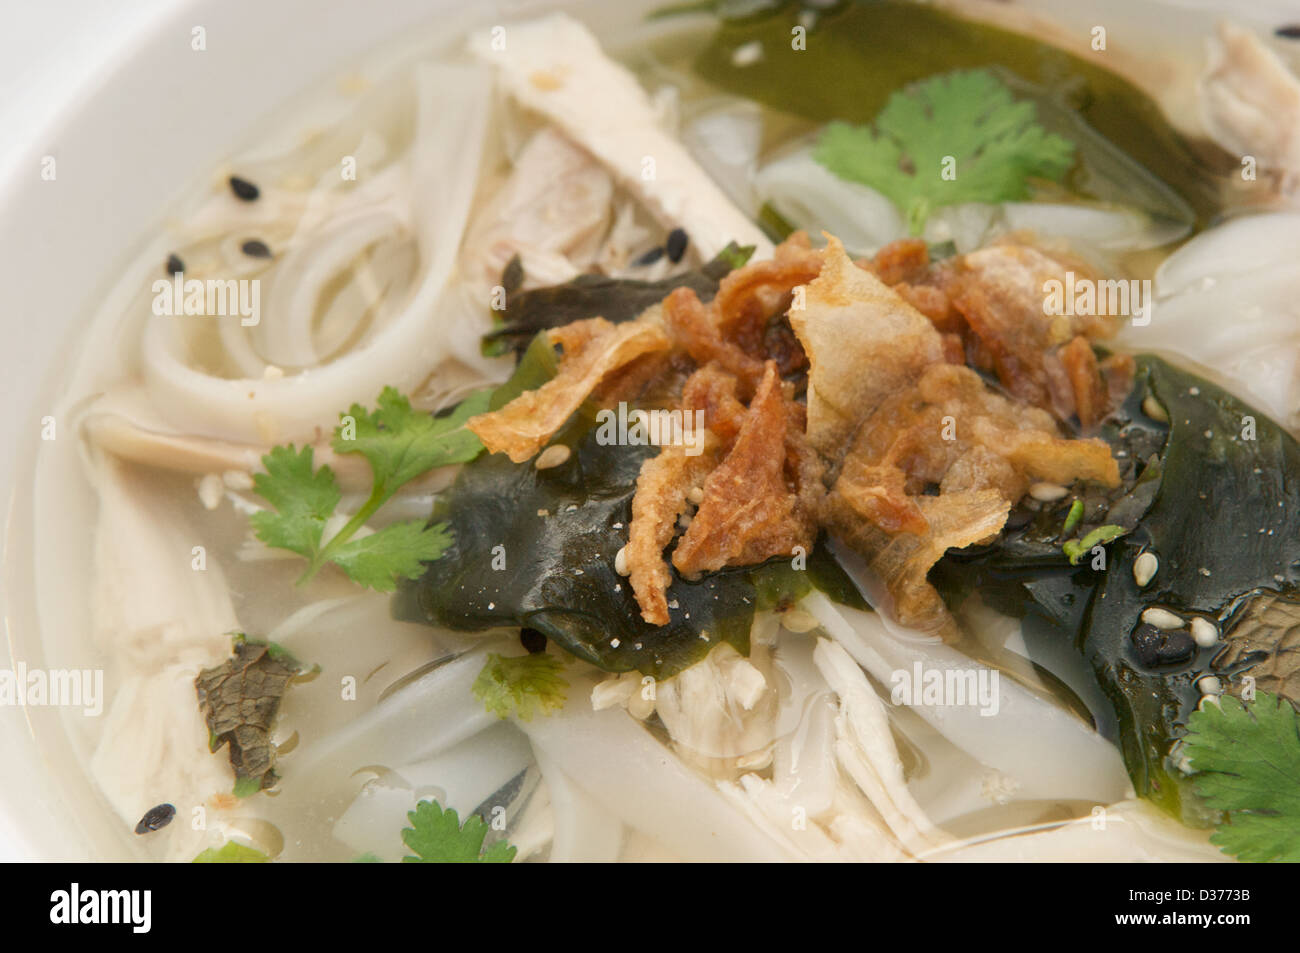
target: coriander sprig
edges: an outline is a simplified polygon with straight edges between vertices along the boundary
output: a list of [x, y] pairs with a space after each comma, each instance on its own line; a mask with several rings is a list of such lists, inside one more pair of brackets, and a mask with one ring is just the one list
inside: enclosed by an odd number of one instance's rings
[[1261, 690], [1249, 706], [1231, 696], [1219, 696], [1216, 704], [1208, 704], [1190, 715], [1184, 749], [1194, 775], [1195, 788], [1211, 807], [1226, 814], [1210, 842], [1241, 860], [1259, 862], [1300, 862], [1300, 717], [1288, 700]]
[[324, 531], [343, 496], [336, 477], [329, 465], [315, 468], [312, 447], [277, 446], [263, 457], [264, 472], [254, 476], [254, 490], [273, 507], [252, 515], [251, 522], [257, 537], [271, 547], [289, 550], [309, 560], [298, 584], [308, 582], [327, 564], [333, 563], [356, 582], [382, 592], [393, 591], [398, 580], [419, 577], [425, 562], [439, 558], [453, 540], [446, 525], [411, 521], [394, 523], [373, 533], [357, 535], [383, 505], [408, 482], [438, 467], [470, 461], [484, 449], [476, 436], [463, 426], [469, 417], [486, 411], [490, 391], [475, 392], [443, 418], [413, 410], [405, 397], [389, 386], [378, 397], [377, 409], [370, 413], [356, 403], [341, 417], [330, 446], [337, 452], [362, 454], [369, 464], [374, 478], [368, 500], [326, 541]]
[[1035, 104], [1015, 99], [1007, 85], [989, 70], [968, 70], [934, 76], [894, 93], [869, 127], [833, 121], [823, 133], [813, 152], [814, 158], [838, 177], [870, 186], [889, 198], [905, 215], [912, 234], [920, 234], [930, 213], [939, 206], [970, 202], [993, 203], [1027, 198], [1032, 177], [1059, 181], [1074, 164], [1074, 144], [1038, 125]]

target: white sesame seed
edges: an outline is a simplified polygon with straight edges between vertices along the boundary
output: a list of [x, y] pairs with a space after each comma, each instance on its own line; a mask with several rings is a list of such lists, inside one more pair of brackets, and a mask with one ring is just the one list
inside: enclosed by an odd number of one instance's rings
[[254, 482], [250, 474], [245, 471], [239, 470], [227, 470], [222, 475], [222, 480], [227, 488], [234, 490], [246, 491], [253, 488]]
[[796, 633], [807, 633], [818, 626], [818, 620], [810, 613], [800, 608], [792, 608], [781, 614], [781, 624], [788, 631]]
[[736, 67], [744, 67], [752, 65], [760, 61], [763, 57], [763, 48], [761, 42], [755, 40], [734, 49], [731, 57], [732, 65]]
[[1153, 395], [1149, 395], [1142, 401], [1142, 409], [1145, 414], [1152, 419], [1162, 423], [1169, 423], [1169, 417], [1167, 412], [1163, 406], [1157, 401]]
[[621, 576], [625, 576], [629, 575], [629, 570], [627, 564], [626, 546], [619, 549], [615, 557], [614, 567], [617, 574]]
[[1133, 573], [1135, 581], [1139, 588], [1145, 588], [1158, 572], [1159, 564], [1157, 556], [1151, 551], [1140, 553], [1133, 564]]
[[688, 501], [697, 505], [703, 501], [704, 495], [703, 489], [700, 487], [691, 487], [687, 494]]
[[1183, 619], [1174, 613], [1162, 608], [1154, 607], [1145, 610], [1141, 616], [1142, 621], [1163, 630], [1180, 629], [1184, 623]]
[[1219, 641], [1219, 633], [1217, 627], [1210, 621], [1202, 617], [1192, 618], [1190, 628], [1192, 636], [1197, 645], [1201, 647], [1211, 647]]
[[1029, 489], [1030, 496], [1036, 500], [1043, 502], [1054, 502], [1064, 498], [1069, 492], [1067, 488], [1058, 484], [1039, 482], [1031, 485]]
[[546, 448], [535, 460], [534, 465], [536, 469], [541, 470], [553, 468], [566, 462], [571, 457], [571, 448], [563, 444], [556, 444]]
[[200, 501], [206, 510], [215, 510], [220, 504], [224, 494], [224, 485], [221, 477], [216, 474], [207, 474], [199, 481], [198, 494]]
[[1222, 688], [1221, 682], [1219, 678], [1211, 675], [1200, 678], [1197, 682], [1197, 686], [1203, 695], [1217, 695], [1221, 694]]

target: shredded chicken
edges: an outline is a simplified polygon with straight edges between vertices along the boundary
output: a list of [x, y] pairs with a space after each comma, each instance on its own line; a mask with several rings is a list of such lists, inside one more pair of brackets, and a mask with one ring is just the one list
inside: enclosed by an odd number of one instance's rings
[[1209, 45], [1209, 61], [1200, 83], [1200, 104], [1206, 126], [1217, 141], [1232, 152], [1257, 159], [1261, 170], [1277, 176], [1281, 193], [1292, 193], [1300, 181], [1300, 81], [1254, 32], [1225, 21], [1220, 23]]

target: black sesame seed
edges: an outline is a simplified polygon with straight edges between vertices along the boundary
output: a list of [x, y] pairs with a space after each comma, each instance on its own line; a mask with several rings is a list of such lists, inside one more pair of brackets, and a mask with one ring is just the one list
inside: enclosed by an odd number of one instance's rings
[[147, 811], [135, 827], [135, 833], [140, 835], [156, 831], [168, 825], [173, 819], [176, 813], [175, 807], [169, 803], [162, 803]]
[[648, 251], [638, 258], [633, 261], [633, 266], [647, 266], [656, 262], [665, 255], [665, 249], [661, 246], [656, 246]]
[[261, 240], [253, 239], [244, 242], [241, 246], [243, 253], [251, 257], [258, 258], [270, 258], [272, 254], [270, 248]]
[[1274, 31], [1276, 35], [1283, 38], [1294, 39], [1300, 39], [1300, 24], [1293, 24], [1279, 27]]
[[1162, 665], [1180, 664], [1189, 660], [1193, 657], [1196, 651], [1196, 645], [1194, 639], [1189, 633], [1179, 631], [1166, 634], [1163, 642], [1158, 651], [1158, 663]]
[[1152, 666], [1158, 663], [1163, 635], [1162, 631], [1149, 623], [1141, 623], [1132, 633], [1131, 640], [1139, 659], [1144, 665]]
[[185, 267], [182, 259], [174, 253], [168, 256], [166, 264], [166, 268], [169, 273], [174, 275], [183, 273]]
[[260, 195], [260, 189], [254, 184], [244, 179], [232, 175], [229, 179], [229, 184], [232, 191], [239, 199], [250, 202], [258, 199]]
[[531, 654], [540, 654], [546, 650], [547, 642], [547, 637], [541, 632], [535, 629], [525, 627], [521, 629], [520, 636], [521, 645]]
[[689, 240], [687, 233], [681, 227], [673, 229], [669, 234], [666, 241], [666, 252], [670, 262], [675, 264], [680, 262], [686, 251]]

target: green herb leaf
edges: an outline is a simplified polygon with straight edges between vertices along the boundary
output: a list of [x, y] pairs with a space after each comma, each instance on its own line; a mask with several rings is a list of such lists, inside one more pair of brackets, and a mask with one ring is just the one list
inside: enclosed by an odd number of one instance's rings
[[269, 546], [290, 550], [310, 560], [300, 582], [308, 581], [327, 563], [333, 562], [353, 580], [381, 592], [393, 591], [398, 580], [419, 577], [425, 561], [438, 560], [451, 542], [446, 525], [427, 526], [419, 521], [392, 524], [370, 535], [357, 537], [357, 533], [402, 486], [434, 468], [470, 461], [483, 451], [478, 438], [464, 426], [469, 417], [487, 410], [491, 389], [480, 390], [461, 402], [451, 413], [440, 417], [412, 410], [408, 399], [389, 386], [382, 391], [372, 414], [357, 404], [341, 416], [332, 443], [335, 452], [362, 454], [372, 469], [373, 481], [369, 499], [329, 541], [322, 544], [325, 523], [333, 516], [342, 494], [329, 466], [314, 469], [312, 448], [276, 447], [262, 459], [266, 472], [254, 476], [254, 490], [275, 508], [254, 514], [250, 521], [258, 538]]
[[1076, 499], [1072, 503], [1065, 520], [1062, 530], [1062, 535], [1067, 535], [1072, 532], [1081, 520], [1084, 513], [1084, 505], [1082, 500]]
[[1074, 144], [1038, 125], [1034, 103], [1015, 100], [1009, 88], [989, 70], [969, 70], [937, 75], [893, 94], [870, 127], [833, 122], [826, 129], [813, 152], [817, 161], [841, 178], [868, 185], [890, 198], [905, 214], [912, 232], [919, 235], [930, 212], [939, 206], [968, 202], [998, 202], [1028, 198], [1030, 178], [1037, 177], [1060, 181], [1074, 162]]
[[1196, 790], [1212, 807], [1228, 815], [1210, 840], [1225, 852], [1248, 862], [1300, 862], [1300, 718], [1289, 702], [1261, 690], [1249, 706], [1230, 696], [1221, 696], [1218, 705], [1209, 704], [1190, 715], [1184, 746], [1191, 765], [1198, 773], [1193, 777]]
[[538, 712], [547, 713], [562, 708], [567, 696], [567, 684], [560, 674], [562, 663], [557, 657], [542, 652], [515, 657], [505, 657], [490, 652], [484, 666], [472, 686], [472, 691], [484, 704], [487, 711], [503, 719], [512, 713], [527, 722]]
[[1108, 543], [1127, 532], [1123, 526], [1108, 524], [1096, 528], [1079, 540], [1071, 540], [1064, 543], [1062, 549], [1072, 565], [1077, 565], [1083, 557], [1096, 546]]
[[221, 848], [207, 848], [193, 859], [192, 863], [266, 863], [271, 859], [260, 850], [231, 841], [227, 841]]
[[[435, 468], [471, 460], [481, 452], [482, 446], [477, 437], [463, 426], [468, 418], [486, 411], [491, 389], [483, 389], [466, 398], [449, 415], [440, 417], [412, 410], [408, 400], [392, 387], [386, 387], [379, 396], [376, 410], [369, 414], [358, 403], [352, 406], [336, 430], [332, 445], [337, 453], [359, 453], [367, 459], [374, 474], [374, 492], [386, 498], [407, 482]], [[349, 419], [355, 422], [355, 434], [349, 427]]]
[[426, 525], [418, 521], [409, 521], [390, 525], [370, 535], [353, 539], [334, 550], [331, 559], [354, 581], [380, 592], [392, 592], [396, 587], [397, 580], [418, 578], [424, 570], [423, 562], [439, 559], [451, 543], [451, 535], [445, 523]]
[[410, 827], [402, 830], [402, 841], [415, 853], [402, 858], [403, 862], [430, 863], [510, 863], [516, 854], [516, 848], [500, 840], [484, 850], [482, 845], [488, 830], [487, 824], [478, 815], [470, 815], [462, 826], [454, 809], [443, 810], [437, 802], [424, 800], [418, 803], [415, 811], [408, 812]]
[[271, 730], [283, 696], [293, 678], [310, 670], [277, 645], [254, 641], [239, 635], [235, 637], [232, 657], [221, 664], [201, 671], [194, 681], [198, 700], [209, 731], [209, 749], [215, 751], [228, 743], [230, 762], [236, 773], [235, 796], [243, 798], [273, 786], [277, 780], [274, 764], [275, 747], [271, 741]]
[[298, 452], [291, 446], [276, 446], [262, 460], [266, 472], [254, 474], [254, 490], [276, 509], [255, 513], [250, 520], [258, 538], [269, 546], [289, 550], [314, 561], [319, 555], [324, 525], [341, 499], [341, 492], [331, 469], [327, 465], [317, 470], [313, 469], [313, 449], [308, 445]]

